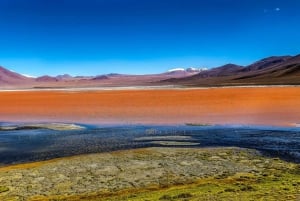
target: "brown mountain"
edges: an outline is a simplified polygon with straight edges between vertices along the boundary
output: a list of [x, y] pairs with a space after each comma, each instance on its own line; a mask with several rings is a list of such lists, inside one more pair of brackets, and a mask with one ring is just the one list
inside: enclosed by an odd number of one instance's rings
[[290, 56], [272, 56], [258, 61], [242, 69], [241, 72], [247, 72], [259, 70], [275, 66], [283, 63], [289, 59], [293, 57]]
[[42, 76], [35, 79], [35, 81], [40, 82], [55, 82], [59, 81], [59, 79], [55, 77], [50, 77], [52, 76], [44, 75], [46, 76]]
[[291, 56], [269, 57], [256, 62], [250, 65], [243, 67], [231, 64], [212, 69], [198, 74], [190, 77], [165, 80], [164, 83], [175, 84], [189, 85], [196, 86], [215, 86], [248, 85], [271, 84], [293, 84], [297, 85], [300, 84], [300, 55], [298, 55], [293, 57]]
[[200, 77], [204, 78], [211, 77], [219, 77], [231, 75], [243, 69], [243, 66], [241, 66], [233, 64], [228, 64], [218, 67], [212, 69], [207, 71], [204, 71], [196, 75], [192, 76], [192, 77], [196, 78], [200, 78]]
[[58, 75], [54, 78], [57, 78], [59, 80], [69, 80], [73, 78], [71, 75], [67, 74], [62, 74], [64, 75]]
[[[272, 82], [283, 80], [285, 80], [289, 82], [297, 82], [298, 81], [291, 78], [299, 78], [300, 66], [300, 55], [298, 55], [294, 57], [283, 57], [279, 60], [276, 61], [278, 62], [271, 62], [268, 64], [263, 68], [258, 68], [241, 75], [238, 77], [233, 80], [256, 80], [260, 82]], [[248, 68], [253, 67], [254, 65], [253, 64], [247, 67]], [[288, 81], [288, 79], [292, 80]]]
[[104, 80], [109, 79], [109, 76], [107, 75], [99, 75], [91, 79], [94, 80]]
[[232, 64], [227, 64], [225, 65], [208, 70], [203, 71], [199, 73], [195, 74], [191, 76], [187, 76], [180, 78], [173, 78], [165, 80], [162, 81], [162, 83], [166, 82], [177, 83], [181, 83], [186, 84], [194, 82], [198, 84], [199, 80], [206, 80], [217, 79], [218, 77], [222, 77], [231, 75], [238, 72], [243, 69], [243, 67], [238, 65]]
[[0, 83], [2, 86], [5, 85], [18, 85], [23, 83], [27, 83], [31, 81], [33, 81], [33, 79], [11, 71], [4, 68], [0, 66]]
[[29, 88], [39, 87], [43, 88], [68, 87], [92, 87], [115, 86], [139, 86], [162, 85], [174, 85], [197, 86], [224, 86], [247, 85], [274, 85], [278, 84], [285, 85], [300, 85], [300, 55], [295, 56], [276, 56], [265, 58], [245, 67], [233, 64], [228, 64], [208, 70], [190, 69], [174, 69], [164, 73], [159, 74], [141, 75], [107, 74], [108, 75], [74, 77], [67, 75], [63, 75], [55, 77], [47, 76], [38, 77], [37, 79], [27, 77], [0, 67], [0, 88], [20, 88], [18, 87]]

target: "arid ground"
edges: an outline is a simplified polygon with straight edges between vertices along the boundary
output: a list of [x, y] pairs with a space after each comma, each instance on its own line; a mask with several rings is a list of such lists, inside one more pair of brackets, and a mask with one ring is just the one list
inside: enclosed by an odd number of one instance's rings
[[73, 122], [100, 124], [106, 123], [110, 124], [133, 124], [137, 123], [150, 124], [173, 124], [196, 123], [223, 124], [242, 124], [281, 125], [286, 126], [300, 123], [300, 87], [244, 87], [242, 88], [218, 88], [196, 89], [162, 89], [132, 90], [70, 91], [20, 91], [0, 92], [0, 121], [41, 121], [48, 122], [52, 121]]
[[299, 165], [285, 162], [275, 158], [264, 158], [256, 151], [247, 149], [227, 148], [192, 149], [188, 148], [147, 148], [101, 154], [95, 154], [85, 155], [34, 163], [24, 164], [0, 168], [0, 200], [53, 201], [76, 201], [80, 200], [89, 201], [93, 200], [97, 201], [112, 200], [110, 201], [129, 200], [143, 201], [148, 200], [176, 201], [223, 200], [298, 200], [300, 180], [299, 171]]

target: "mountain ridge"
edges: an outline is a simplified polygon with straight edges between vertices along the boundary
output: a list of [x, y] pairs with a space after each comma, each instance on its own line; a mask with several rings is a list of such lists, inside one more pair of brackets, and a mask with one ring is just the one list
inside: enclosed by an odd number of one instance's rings
[[0, 84], [3, 85], [20, 84], [31, 81], [34, 78], [30, 78], [20, 74], [7, 69], [1, 66], [0, 67]]
[[113, 73], [109, 74], [90, 76], [78, 76], [74, 77], [67, 74], [52, 76], [45, 75], [36, 78], [28, 77], [12, 71], [0, 66], [0, 87], [17, 87], [22, 86], [31, 88], [40, 87], [81, 87], [104, 86], [111, 86], [164, 85], [204, 86], [221, 86], [244, 85], [277, 84], [296, 85], [300, 85], [300, 54], [295, 56], [273, 56], [264, 58], [246, 66], [242, 66], [230, 63], [217, 67], [209, 69], [201, 68], [176, 68], [160, 74], [130, 75]]
[[[181, 85], [194, 86], [219, 86], [246, 85], [256, 85], [273, 84], [300, 85], [300, 55], [295, 56], [274, 56], [265, 58], [244, 67], [233, 64], [229, 64], [233, 66], [228, 73], [221, 73], [224, 67], [224, 66], [219, 67], [211, 69], [203, 73], [198, 74], [190, 77], [180, 78], [165, 80], [163, 82], [171, 84], [172, 83], [176, 83]], [[230, 66], [226, 68], [225, 69], [229, 68]]]

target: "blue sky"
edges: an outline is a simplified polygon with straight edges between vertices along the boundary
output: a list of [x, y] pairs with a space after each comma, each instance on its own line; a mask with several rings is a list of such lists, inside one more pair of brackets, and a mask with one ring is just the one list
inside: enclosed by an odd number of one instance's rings
[[245, 65], [264, 57], [272, 55], [293, 55], [300, 54], [300, 25], [300, 0], [173, 0], [40, 0], [0, 0], [0, 65], [15, 71], [36, 76], [46, 74], [53, 75], [67, 73], [74, 75], [89, 75], [111, 73], [121, 73], [140, 74], [161, 72], [176, 67], [213, 67], [227, 63], [234, 63]]

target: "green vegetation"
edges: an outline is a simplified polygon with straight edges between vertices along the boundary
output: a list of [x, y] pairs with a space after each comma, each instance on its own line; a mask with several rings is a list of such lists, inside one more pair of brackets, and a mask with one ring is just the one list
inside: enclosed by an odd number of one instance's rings
[[[279, 201], [300, 200], [300, 165], [283, 161], [277, 158], [270, 158], [257, 155], [250, 150], [226, 149], [221, 149], [215, 150], [211, 149], [211, 152], [205, 151], [197, 157], [202, 161], [223, 161], [224, 165], [231, 161], [237, 161], [253, 169], [250, 171], [244, 171], [238, 170], [233, 173], [224, 170], [211, 176], [208, 176], [195, 180], [176, 181], [176, 175], [169, 174], [164, 177], [157, 185], [126, 189], [118, 191], [96, 192], [93, 193], [68, 196], [63, 196], [48, 198], [32, 199], [36, 201], [56, 201], [60, 200], [77, 201], [81, 200], [86, 201], [119, 201], [123, 200], [138, 201], [193, 201], [210, 200], [239, 201], [274, 200]], [[191, 148], [190, 152], [177, 152], [187, 156], [194, 153]]]
[[221, 179], [222, 180], [215, 179], [211, 179], [199, 181], [193, 184], [191, 184], [176, 186], [164, 189], [158, 189], [151, 191], [138, 192], [117, 194], [117, 195], [104, 196], [99, 195], [83, 196], [65, 198], [49, 199], [52, 200], [68, 200], [72, 201], [83, 200], [87, 201], [88, 200], [101, 201], [105, 200], [116, 201], [122, 200], [141, 201], [151, 201], [155, 200], [162, 201], [185, 201], [214, 200], [222, 200], [226, 201], [231, 200], [241, 200], [245, 201], [264, 200], [298, 200], [300, 195], [300, 176], [290, 173], [286, 173], [277, 177], [273, 175], [259, 177], [255, 177], [250, 180], [245, 180], [240, 177]]
[[9, 188], [5, 186], [0, 186], [0, 193], [6, 192], [9, 191]]
[[[106, 197], [94, 196], [81, 197], [80, 200], [92, 200], [98, 201], [107, 200], [115, 201], [120, 200], [143, 201], [149, 200], [170, 201], [180, 201], [217, 200], [241, 200], [245, 201], [256, 200], [295, 200], [300, 199], [300, 175], [289, 172], [280, 172], [283, 174], [271, 174], [267, 176], [255, 176], [247, 179], [242, 176], [229, 177], [225, 179], [209, 179], [196, 182], [191, 184], [176, 186], [164, 189], [159, 189], [152, 191], [139, 192], [125, 195], [119, 195]], [[79, 200], [79, 199], [75, 197], [69, 200]]]

